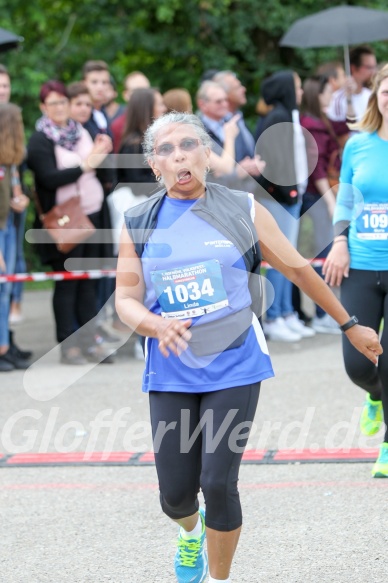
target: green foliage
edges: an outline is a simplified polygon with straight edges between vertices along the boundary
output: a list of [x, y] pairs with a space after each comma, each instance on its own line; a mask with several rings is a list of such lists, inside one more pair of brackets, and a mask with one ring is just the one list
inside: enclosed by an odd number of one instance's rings
[[[208, 68], [231, 68], [237, 71], [248, 89], [249, 102], [246, 114], [252, 115], [262, 79], [270, 73], [281, 68], [294, 68], [304, 77], [320, 62], [335, 58], [342, 58], [342, 49], [298, 50], [279, 48], [278, 41], [295, 20], [323, 9], [344, 3], [340, 0], [268, 0], [262, 3], [255, 0], [113, 0], [37, 0], [28, 4], [23, 0], [0, 0], [1, 26], [23, 36], [25, 40], [21, 49], [4, 54], [1, 60], [9, 67], [13, 82], [13, 100], [22, 106], [28, 134], [31, 130], [39, 114], [38, 97], [40, 84], [50, 78], [58, 78], [67, 83], [80, 78], [83, 63], [90, 58], [104, 59], [110, 64], [113, 75], [120, 83], [128, 72], [139, 68], [163, 91], [175, 86], [185, 86], [194, 96], [201, 75]], [[351, 4], [372, 8], [386, 8], [383, 0], [357, 0]], [[374, 43], [379, 59], [385, 57], [386, 43]]]
[[[260, 91], [260, 83], [265, 76], [281, 68], [292, 68], [305, 77], [320, 63], [343, 57], [342, 48], [296, 50], [278, 47], [278, 42], [295, 20], [327, 8], [342, 4], [343, 0], [265, 0], [139, 0], [37, 0], [28, 3], [23, 0], [0, 0], [1, 26], [26, 38], [20, 49], [0, 55], [0, 61], [8, 67], [12, 78], [13, 100], [22, 107], [27, 136], [32, 132], [36, 120], [40, 115], [38, 97], [41, 84], [49, 79], [57, 78], [67, 83], [81, 78], [82, 64], [89, 59], [103, 59], [109, 63], [113, 75], [120, 82], [132, 70], [141, 70], [163, 91], [175, 87], [186, 87], [194, 97], [201, 76], [207, 68], [234, 69], [247, 87], [248, 103], [245, 113], [251, 123], [255, 120], [254, 108]], [[355, 0], [350, 4], [386, 10], [385, 0]], [[43, 267], [27, 245], [28, 269], [41, 271]], [[379, 61], [386, 59], [386, 43], [373, 43]], [[32, 205], [28, 215], [28, 226], [33, 222]]]

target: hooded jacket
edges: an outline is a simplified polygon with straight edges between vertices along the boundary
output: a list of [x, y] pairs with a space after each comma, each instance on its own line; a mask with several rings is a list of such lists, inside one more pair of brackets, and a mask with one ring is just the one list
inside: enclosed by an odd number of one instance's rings
[[[279, 202], [291, 205], [296, 204], [298, 197], [294, 156], [294, 139], [292, 111], [297, 108], [294, 77], [292, 71], [280, 71], [272, 75], [261, 84], [262, 95], [266, 104], [273, 107], [264, 118], [261, 128], [261, 136], [257, 144], [257, 152], [266, 163], [265, 176], [261, 175], [258, 181], [267, 194]], [[281, 123], [287, 124], [282, 127], [279, 133], [263, 135], [268, 128]], [[282, 174], [287, 177], [290, 184], [276, 184], [275, 181], [271, 181], [271, 177], [277, 176], [281, 178]], [[279, 182], [283, 182], [280, 178]]]

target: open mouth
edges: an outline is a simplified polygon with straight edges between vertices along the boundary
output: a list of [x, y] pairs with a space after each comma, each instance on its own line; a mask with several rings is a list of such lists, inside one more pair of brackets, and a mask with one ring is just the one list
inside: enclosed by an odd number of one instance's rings
[[180, 184], [184, 184], [190, 181], [192, 176], [190, 171], [186, 169], [181, 169], [177, 174], [178, 183]]

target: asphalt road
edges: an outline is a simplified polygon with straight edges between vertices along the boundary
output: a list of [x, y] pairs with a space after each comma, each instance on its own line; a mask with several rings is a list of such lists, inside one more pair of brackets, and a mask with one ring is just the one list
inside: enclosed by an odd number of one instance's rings
[[[0, 465], [0, 581], [6, 583], [98, 583], [108, 581], [119, 583], [168, 583], [174, 581], [173, 560], [175, 549], [176, 526], [165, 518], [159, 507], [156, 475], [154, 465], [40, 466]], [[240, 477], [240, 489], [244, 515], [244, 527], [232, 571], [232, 583], [363, 583], [387, 581], [387, 481], [370, 478], [371, 463], [317, 463], [270, 465], [242, 465]], [[133, 341], [123, 339], [115, 364], [92, 367], [69, 367], [58, 365], [49, 292], [28, 292], [24, 304], [25, 321], [15, 329], [18, 344], [34, 350], [36, 362], [28, 372], [0, 373], [1, 404], [0, 413], [1, 435], [0, 454], [11, 455], [56, 452], [143, 452], [151, 449], [147, 396], [141, 393], [140, 384], [143, 365], [132, 357]], [[382, 434], [366, 439], [359, 434], [358, 421], [364, 395], [346, 378], [341, 357], [340, 338], [322, 335], [293, 345], [269, 344], [277, 377], [263, 384], [255, 426], [249, 445], [251, 449], [293, 449], [314, 451], [324, 448], [377, 448]]]

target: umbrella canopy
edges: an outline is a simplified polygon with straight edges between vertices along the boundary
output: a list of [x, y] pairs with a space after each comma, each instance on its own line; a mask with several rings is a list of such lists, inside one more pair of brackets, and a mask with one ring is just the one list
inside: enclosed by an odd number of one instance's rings
[[303, 18], [296, 21], [280, 41], [281, 46], [305, 48], [313, 48], [342, 45], [345, 49], [345, 62], [347, 71], [349, 75], [349, 60], [348, 45], [388, 39], [388, 12], [351, 6], [341, 6], [331, 8]]
[[303, 18], [296, 21], [282, 38], [280, 42], [281, 46], [308, 48], [356, 44], [388, 39], [388, 12], [384, 11], [348, 6], [331, 8]]
[[24, 40], [24, 38], [2, 28], [0, 28], [0, 52], [5, 52], [18, 46], [18, 44]]

